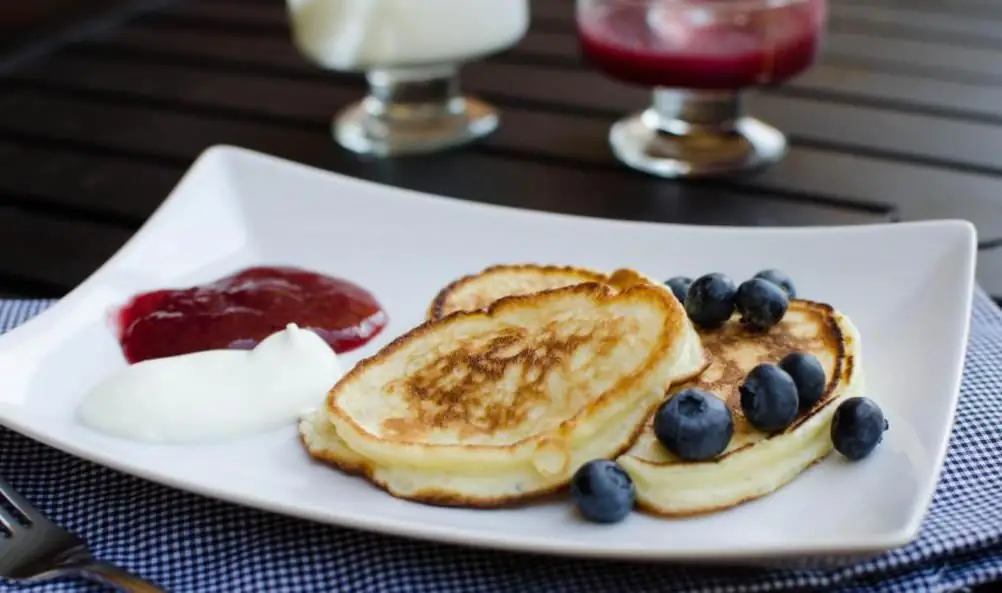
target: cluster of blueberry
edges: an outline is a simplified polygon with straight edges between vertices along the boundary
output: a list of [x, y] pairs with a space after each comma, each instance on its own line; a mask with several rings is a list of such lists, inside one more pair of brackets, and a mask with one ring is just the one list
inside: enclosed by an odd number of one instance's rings
[[[796, 296], [794, 281], [781, 271], [772, 269], [762, 271], [738, 286], [727, 276], [721, 273], [706, 274], [694, 281], [685, 277], [673, 277], [665, 283], [685, 306], [687, 314], [695, 325], [705, 330], [719, 328], [730, 319], [737, 308], [742, 324], [754, 330], [766, 330], [781, 322], [789, 307], [789, 299]], [[799, 411], [810, 409], [825, 392], [825, 373], [819, 361], [810, 353], [793, 353], [784, 358], [778, 365], [762, 364], [753, 369], [740, 387], [742, 410], [750, 425], [764, 432], [781, 432], [793, 423]], [[734, 425], [731, 410], [720, 398], [699, 389], [690, 388], [677, 393], [658, 409], [654, 418], [654, 433], [664, 448], [683, 461], [705, 461], [715, 458], [727, 448], [733, 435]]]
[[[826, 387], [825, 372], [817, 358], [809, 353], [794, 352], [786, 356], [776, 365], [765, 363], [756, 366], [747, 376], [739, 388], [742, 411], [749, 424], [761, 431], [771, 433], [779, 432], [791, 426], [799, 412], [810, 409], [824, 394]], [[727, 448], [733, 435], [734, 425], [731, 411], [723, 400], [708, 392], [695, 388], [688, 388], [677, 393], [659, 407], [655, 414], [653, 426], [656, 437], [665, 449], [683, 461], [707, 461], [716, 457]]]
[[713, 273], [702, 276], [694, 281], [687, 277], [673, 277], [665, 282], [679, 301], [684, 304], [687, 314], [692, 322], [701, 329], [717, 329], [729, 320], [736, 308], [741, 317], [741, 322], [750, 328], [765, 330], [779, 323], [789, 308], [789, 299], [796, 298], [796, 290], [793, 281], [784, 273], [775, 269], [768, 269], [760, 272], [738, 286], [725, 274]]
[[[687, 314], [695, 325], [705, 330], [720, 328], [737, 310], [745, 327], [764, 331], [780, 322], [789, 308], [789, 300], [797, 295], [791, 278], [778, 270], [763, 270], [737, 287], [728, 276], [718, 273], [707, 274], [694, 281], [685, 277], [670, 278], [666, 284], [685, 307]], [[811, 353], [795, 352], [786, 356], [777, 364], [760, 363], [746, 377], [739, 389], [742, 412], [749, 423], [758, 430], [769, 433], [781, 432], [793, 424], [799, 414], [812, 408], [825, 394], [827, 383], [824, 370], [819, 360]], [[731, 410], [723, 400], [703, 390], [689, 388], [679, 392], [663, 403], [655, 413], [653, 426], [656, 438], [667, 451], [686, 462], [711, 461], [727, 449], [733, 435], [734, 425]], [[571, 481], [572, 498], [584, 517], [595, 522], [609, 523], [621, 521], [634, 508], [635, 487], [629, 475], [615, 461], [595, 460], [581, 466]], [[874, 401], [864, 397], [853, 397], [842, 402], [833, 416], [831, 431], [832, 446], [850, 461], [866, 458], [881, 441], [888, 424], [881, 409]]]

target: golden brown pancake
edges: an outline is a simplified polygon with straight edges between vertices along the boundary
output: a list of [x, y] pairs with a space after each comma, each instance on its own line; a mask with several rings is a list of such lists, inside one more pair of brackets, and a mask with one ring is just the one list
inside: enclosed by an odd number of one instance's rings
[[[724, 509], [767, 494], [787, 483], [807, 467], [825, 456], [832, 449], [828, 432], [831, 417], [838, 402], [861, 388], [861, 374], [858, 367], [859, 347], [858, 334], [849, 320], [828, 305], [805, 300], [793, 300], [785, 317], [778, 325], [765, 332], [750, 330], [739, 324], [737, 314], [720, 329], [699, 333], [711, 363], [697, 379], [672, 389], [673, 394], [690, 386], [706, 391], [724, 400], [730, 409], [734, 420], [734, 434], [728, 448], [714, 460], [703, 462], [685, 462], [668, 453], [656, 439], [651, 418], [636, 444], [618, 460], [635, 480], [638, 490], [638, 506], [656, 514], [668, 516], [688, 516]], [[791, 426], [779, 433], [767, 434], [752, 427], [745, 418], [741, 409], [739, 388], [750, 371], [760, 363], [777, 363], [791, 352], [810, 352], [819, 359], [828, 379], [825, 393], [813, 407], [801, 413]]]
[[478, 273], [465, 276], [451, 283], [440, 291], [433, 300], [427, 315], [428, 319], [439, 319], [457, 311], [481, 310], [502, 297], [528, 294], [588, 282], [606, 283], [607, 277], [602, 273], [578, 267], [529, 264], [505, 264], [491, 266]]
[[428, 502], [486, 507], [511, 504], [563, 488], [580, 465], [595, 458], [613, 458], [629, 447], [652, 410], [663, 400], [665, 386], [681, 375], [687, 377], [704, 364], [700, 343], [680, 303], [663, 288], [640, 284], [620, 291], [606, 284], [587, 283], [503, 298], [483, 310], [461, 311], [419, 326], [360, 363], [332, 388], [325, 408], [300, 422], [300, 434], [310, 454], [362, 474], [397, 497]]

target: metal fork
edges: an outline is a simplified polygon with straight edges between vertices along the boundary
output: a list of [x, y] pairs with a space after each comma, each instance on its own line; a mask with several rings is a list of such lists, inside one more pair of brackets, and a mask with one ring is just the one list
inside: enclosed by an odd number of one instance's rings
[[66, 577], [77, 577], [89, 579], [131, 593], [165, 593], [162, 589], [109, 563], [98, 561], [91, 555], [85, 542], [78, 536], [55, 524], [37, 510], [7, 482], [0, 477], [0, 531], [6, 531], [6, 539], [0, 532], [0, 576], [24, 582], [37, 582]]

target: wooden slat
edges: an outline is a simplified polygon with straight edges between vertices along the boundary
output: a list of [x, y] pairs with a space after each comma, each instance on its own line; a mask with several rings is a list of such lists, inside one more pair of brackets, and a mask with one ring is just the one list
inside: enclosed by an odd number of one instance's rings
[[[752, 99], [752, 108], [795, 137], [814, 143], [828, 143], [848, 148], [883, 152], [890, 156], [929, 160], [949, 165], [1002, 171], [1002, 164], [994, 155], [1002, 152], [1002, 127], [952, 120], [942, 117], [892, 112], [883, 109], [826, 103], [804, 97], [793, 98], [775, 94], [762, 94]], [[467, 81], [478, 90], [532, 99], [601, 108], [616, 112], [639, 107], [647, 101], [645, 92], [617, 85], [591, 72], [554, 70], [490, 63], [479, 63], [468, 68]], [[219, 37], [191, 31], [129, 29], [124, 36], [125, 42], [172, 55], [179, 52], [189, 56], [234, 57], [244, 60], [259, 59], [279, 68], [288, 68], [290, 73], [314, 72], [294, 51], [288, 41], [256, 40], [252, 43], [237, 37]], [[990, 94], [979, 98], [972, 96], [968, 101], [979, 101], [982, 106], [991, 98]], [[818, 119], [813, 112], [824, 108], [827, 116]], [[893, 135], [891, 131], [900, 131], [901, 137]]]
[[[827, 36], [821, 62], [839, 65], [851, 65], [878, 71], [900, 73], [904, 71], [947, 80], [1002, 81], [1002, 42], [996, 47], [961, 47], [956, 44], [957, 31], [968, 29], [1002, 37], [1001, 29], [992, 27], [990, 22], [957, 17], [943, 25], [938, 24], [939, 18], [916, 14], [913, 19], [923, 22], [933, 30], [910, 29], [914, 33], [907, 38], [895, 38], [882, 29], [869, 33], [849, 23], [833, 29]], [[169, 24], [179, 16], [186, 17], [182, 24], [200, 23], [221, 36], [240, 33], [239, 25], [251, 25], [265, 30], [254, 43], [275, 42], [288, 43], [287, 19], [282, 5], [242, 4], [206, 4], [188, 2], [177, 5], [171, 12], [150, 15], [139, 21], [147, 25]], [[533, 2], [534, 12], [562, 20], [567, 25], [556, 28], [537, 24], [514, 53], [579, 62], [579, 51], [573, 34], [572, 9], [560, 1]], [[932, 32], [955, 35], [953, 39], [941, 42], [925, 38]], [[874, 21], [893, 21], [894, 9], [884, 9]], [[851, 6], [832, 9], [834, 13], [843, 10], [857, 18], [860, 8]], [[969, 39], [973, 33], [969, 32], [964, 38]]]
[[[863, 70], [821, 65], [790, 86], [795, 89], [830, 93], [834, 91], [854, 99], [895, 101], [941, 111], [962, 110], [982, 117], [997, 117], [1000, 109], [999, 90], [990, 86], [949, 82], [894, 73], [867, 72]], [[833, 0], [832, 11], [836, 27], [852, 25], [855, 18], [869, 25], [877, 24], [904, 30], [974, 36], [994, 40], [1002, 37], [998, 23], [993, 21], [971, 20], [970, 16], [985, 16], [1002, 18], [1002, 11], [998, 3], [975, 0], [871, 0], [864, 6]], [[1002, 252], [991, 251], [980, 254], [979, 279], [993, 294], [1002, 295]], [[534, 12], [553, 18], [565, 16], [568, 11], [556, 1], [533, 3]], [[258, 24], [274, 24], [272, 7], [263, 3], [256, 4]], [[224, 8], [228, 1], [211, 3], [212, 8]], [[249, 13], [241, 13], [240, 20], [246, 19]]]
[[[1002, 172], [1002, 164], [997, 155], [1002, 153], [1002, 125], [958, 121], [945, 117], [904, 113], [883, 109], [778, 95], [753, 94], [748, 99], [749, 110], [797, 138], [810, 142], [843, 146], [855, 150], [883, 152], [892, 157], [928, 159], [956, 166], [978, 168]], [[486, 63], [471, 66], [466, 73], [466, 80], [471, 88], [504, 96], [544, 101], [556, 104], [607, 110], [610, 116], [641, 108], [650, 102], [648, 91], [618, 84], [584, 71], [559, 70]]]
[[58, 219], [9, 207], [0, 207], [0, 285], [8, 289], [22, 281], [27, 283], [36, 295], [53, 296], [69, 290], [82, 281], [112, 255], [132, 235], [131, 231], [72, 219]]
[[[907, 75], [830, 65], [821, 63], [798, 80], [790, 82], [786, 87], [804, 92], [821, 92], [844, 100], [893, 101], [894, 107], [923, 109], [966, 116], [997, 118], [1002, 110], [1002, 86], [968, 84]], [[979, 31], [1002, 39], [1002, 29], [989, 20], [952, 15], [932, 15], [897, 6], [871, 7], [867, 5], [832, 2], [831, 11], [835, 17], [864, 18], [881, 24], [902, 23], [926, 26], [932, 32], [976, 35]], [[251, 24], [261, 26], [269, 25], [282, 39], [281, 43], [287, 45], [284, 39], [287, 35], [286, 11], [281, 3], [235, 3], [231, 0], [211, 0], [207, 2], [181, 3], [169, 9], [166, 13], [219, 23]], [[558, 1], [533, 4], [534, 12], [556, 18], [561, 15], [570, 24], [570, 5], [564, 6]], [[254, 40], [255, 45], [266, 43], [274, 50], [273, 41]], [[287, 64], [285, 57], [280, 57], [281, 63]], [[569, 47], [565, 39], [562, 46]], [[302, 61], [296, 56], [293, 60]]]
[[997, 20], [1002, 19], [1002, 8], [996, 0], [832, 0], [832, 3], [844, 6], [875, 6], [913, 10], [935, 15], [960, 15], [970, 17], [977, 17]]
[[[127, 26], [122, 35], [82, 45], [94, 55], [73, 56], [73, 50], [29, 69], [0, 92], [0, 164], [25, 170], [0, 183], [0, 197], [31, 188], [43, 200], [67, 201], [75, 181], [86, 181], [88, 168], [104, 173], [79, 198], [78, 206], [130, 217], [142, 216], [184, 164], [207, 145], [222, 142], [238, 144], [369, 179], [476, 200], [595, 216], [717, 224], [805, 224], [880, 220], [871, 209], [894, 205], [906, 219], [959, 215], [977, 221], [982, 240], [1002, 239], [1002, 179], [996, 176], [897, 162], [897, 158], [1002, 170], [986, 153], [992, 150], [1000, 127], [991, 124], [1000, 109], [990, 93], [970, 97], [973, 116], [987, 120], [987, 126], [916, 113], [896, 113], [870, 105], [844, 105], [855, 96], [875, 103], [896, 102], [934, 111], [947, 96], [988, 85], [966, 85], [897, 74], [866, 79], [840, 89], [837, 78], [847, 70], [829, 67], [788, 94], [756, 96], [752, 106], [810, 144], [796, 147], [783, 164], [748, 182], [685, 184], [666, 182], [628, 171], [614, 163], [603, 138], [614, 115], [645, 102], [644, 92], [620, 87], [573, 66], [577, 51], [570, 31], [542, 34], [545, 42], [573, 48], [567, 69], [499, 61], [476, 64], [467, 70], [467, 85], [504, 105], [504, 127], [481, 146], [438, 156], [389, 162], [368, 162], [336, 149], [329, 140], [329, 115], [360, 92], [359, 78], [314, 70], [295, 53], [275, 16], [277, 3], [267, 9], [268, 20], [246, 20], [247, 10], [220, 11], [205, 28]], [[771, 189], [788, 196], [802, 193], [815, 200], [859, 202], [865, 209], [765, 197]], [[133, 183], [143, 198], [131, 204], [100, 203], [97, 192], [121, 198]], [[77, 272], [57, 267], [48, 276], [26, 272], [32, 281], [59, 283]], [[550, 46], [537, 53], [520, 48], [515, 59], [562, 57]], [[68, 165], [47, 169], [41, 156], [69, 154]], [[91, 148], [106, 154], [137, 155], [137, 164], [84, 153]], [[924, 93], [891, 92], [898, 80], [901, 76]], [[901, 132], [908, 142], [888, 143], [879, 126]], [[78, 254], [79, 261], [103, 262], [99, 241], [97, 251]], [[13, 149], [26, 140], [36, 155], [19, 157]], [[938, 144], [914, 132], [920, 128], [943, 136]], [[857, 68], [849, 73], [879, 74], [883, 61], [875, 69]], [[104, 239], [117, 247], [129, 231], [117, 228], [118, 240]], [[17, 217], [53, 219], [16, 209]], [[832, 120], [812, 122], [821, 108]], [[218, 25], [237, 21], [232, 33]], [[120, 52], [126, 48], [143, 50], [132, 56]], [[0, 207], [0, 233], [6, 224]], [[847, 153], [860, 148], [870, 156]], [[9, 268], [0, 254], [0, 271]], [[203, 6], [222, 6], [228, 3], [213, 1]], [[96, 233], [106, 225], [89, 224]]]
[[[930, 6], [903, 5], [863, 3], [849, 3], [838, 0], [830, 0], [829, 5], [829, 26], [831, 30], [874, 36], [888, 35], [909, 38], [933, 38], [955, 44], [1002, 45], [1002, 13], [971, 13], [951, 6], [943, 8], [949, 2], [939, 2], [939, 10], [929, 12]], [[546, 28], [569, 29], [574, 27], [574, 9], [572, 4], [559, 1], [532, 2], [534, 18]], [[285, 23], [274, 5], [249, 5], [246, 12], [237, 17], [252, 19], [259, 25]], [[210, 4], [191, 9], [179, 8], [176, 15], [209, 19], [224, 19], [228, 4]]]
[[6, 3], [0, 13], [0, 33], [6, 42], [8, 37], [16, 37], [26, 33], [38, 33], [55, 26], [63, 26], [78, 19], [107, 11], [124, 3], [127, 0], [34, 0], [30, 2]]
[[[758, 188], [876, 204], [890, 204], [896, 207], [903, 220], [962, 217], [972, 221], [978, 226], [982, 239], [1000, 236], [1001, 227], [993, 220], [1002, 217], [1002, 179], [994, 176], [979, 175], [798, 146], [779, 164], [757, 176], [746, 179], [743, 183]], [[509, 120], [517, 118], [517, 123], [502, 128], [493, 140], [495, 144], [521, 148], [528, 153], [536, 152], [596, 164], [609, 163], [610, 157], [604, 140], [608, 122], [597, 119], [538, 112], [516, 112], [508, 111]]]
[[55, 93], [63, 89], [71, 91], [80, 89], [118, 94], [137, 99], [155, 99], [178, 107], [193, 106], [224, 108], [255, 119], [282, 118], [283, 122], [313, 126], [329, 121], [336, 109], [360, 98], [365, 90], [361, 80], [354, 86], [330, 84], [322, 80], [291, 80], [277, 82], [268, 78], [235, 72], [209, 71], [187, 65], [151, 64], [136, 60], [124, 61], [67, 55], [23, 69], [8, 80], [55, 85]]
[[368, 163], [336, 148], [330, 139], [326, 120], [302, 127], [188, 113], [120, 103], [111, 104], [10, 89], [0, 94], [0, 139], [5, 132], [28, 133], [54, 141], [65, 141], [166, 158], [189, 159], [211, 144], [231, 143], [361, 177], [410, 188], [486, 202], [602, 217], [714, 224], [849, 224], [883, 219], [868, 210], [807, 203], [792, 204], [780, 199], [754, 199], [737, 191], [701, 185], [667, 184], [617, 168], [589, 172], [577, 167], [494, 157], [470, 151], [420, 159]]
[[[910, 7], [851, 4], [834, 1], [829, 6], [829, 25], [832, 30], [871, 36], [887, 35], [908, 38], [930, 38], [961, 45], [982, 44], [1002, 46], [1002, 15], [997, 20], [980, 15], [968, 15], [957, 11], [933, 13]], [[140, 20], [170, 22], [193, 26], [239, 27], [244, 29], [283, 34], [288, 33], [288, 18], [284, 3], [256, 3], [214, 2], [185, 2], [167, 8], [159, 14], [141, 18]], [[574, 28], [574, 6], [563, 2], [549, 0], [545, 2], [532, 2], [535, 26], [548, 30], [569, 31]]]
[[[69, 52], [103, 51], [118, 54], [139, 53], [201, 59], [208, 58], [225, 60], [232, 64], [241, 64], [249, 66], [279, 68], [290, 73], [322, 77], [332, 80], [343, 80], [349, 77], [336, 72], [322, 70], [310, 64], [296, 52], [289, 38], [282, 36], [248, 36], [233, 32], [206, 31], [194, 29], [163, 28], [129, 25], [120, 28], [114, 35], [85, 41], [70, 46]], [[257, 74], [265, 74], [265, 70], [258, 70]]]
[[1002, 125], [958, 121], [945, 117], [909, 114], [881, 109], [823, 102], [806, 99], [780, 96], [750, 95], [747, 102], [750, 112], [775, 125], [795, 137], [811, 142], [830, 143], [846, 147], [850, 150], [879, 152], [892, 158], [903, 157], [928, 160], [950, 166], [977, 168], [1002, 174]]
[[[829, 0], [830, 6], [856, 5], [911, 9], [935, 14], [979, 16], [1002, 18], [1002, 8], [996, 0]], [[573, 4], [573, 0], [547, 0], [543, 1], [534, 1], [530, 3], [534, 16], [564, 20], [574, 9], [567, 6]], [[198, 2], [223, 7], [248, 5], [275, 10], [277, 4], [276, 0], [198, 0]]]
[[872, 26], [877, 25], [881, 31], [914, 35], [948, 36], [961, 43], [978, 42], [990, 43], [1002, 45], [1002, 20], [954, 13], [930, 13], [911, 7], [905, 8], [856, 4], [844, 4], [833, 1], [830, 11], [833, 24], [847, 31], [855, 26], [859, 27], [861, 32], [873, 32]]
[[938, 78], [953, 79], [971, 78], [997, 81], [1002, 79], [1002, 48], [992, 49], [954, 46], [950, 44], [872, 36], [843, 32], [832, 32], [827, 36], [825, 53], [822, 57], [822, 62], [831, 57], [833, 63], [847, 61], [880, 70], [922, 72]]
[[[919, 26], [937, 27], [937, 25], [924, 20], [925, 15], [943, 17], [946, 21], [946, 27], [950, 27], [952, 22], [970, 22], [979, 18], [983, 20], [1002, 19], [1002, 7], [993, 0], [829, 0], [829, 11], [832, 16], [866, 15], [869, 8], [872, 15], [880, 15], [890, 11], [900, 15], [899, 24], [910, 24], [909, 18], [914, 15], [918, 20], [913, 23]], [[574, 2], [570, 0], [545, 0], [531, 3], [533, 17], [558, 22], [572, 22], [574, 11]], [[268, 12], [274, 15], [275, 5], [267, 2], [254, 2], [252, 10], [261, 14]], [[209, 4], [222, 9], [232, 5], [232, 0], [209, 0]], [[869, 20], [880, 20], [881, 16], [874, 16]]]
[[793, 94], [853, 103], [883, 105], [896, 110], [938, 113], [950, 117], [970, 120], [985, 119], [997, 122], [1002, 121], [1002, 86], [945, 81], [922, 77], [869, 71], [862, 69], [819, 64], [775, 91], [763, 91], [767, 94]]
[[[953, 82], [903, 74], [890, 74], [863, 69], [819, 64], [797, 79], [775, 90], [767, 90], [765, 94], [792, 94], [830, 100], [887, 105], [893, 109], [932, 112], [969, 119], [985, 118], [1002, 120], [1002, 86]], [[79, 52], [139, 56], [151, 59], [158, 57], [221, 64], [233, 68], [239, 67], [262, 74], [302, 77], [361, 84], [360, 78], [332, 72], [322, 71], [307, 64], [293, 49], [287, 39], [269, 37], [248, 39], [234, 34], [220, 35], [205, 31], [135, 28], [127, 27], [114, 37], [74, 48]], [[602, 78], [595, 73], [587, 73], [594, 81]]]
[[[847, 65], [879, 71], [915, 74], [948, 80], [1002, 82], [1002, 48], [992, 49], [953, 46], [949, 44], [869, 36], [854, 33], [832, 32], [826, 36], [824, 53], [820, 56], [820, 62], [837, 65]], [[535, 30], [530, 33], [513, 53], [559, 60], [572, 64], [581, 63], [579, 50], [571, 33]]]
[[215, 1], [201, 2], [183, 2], [166, 8], [157, 16], [144, 16], [139, 21], [155, 19], [159, 16], [165, 16], [169, 18], [183, 19], [193, 22], [225, 23], [232, 25], [271, 30], [287, 30], [288, 17], [284, 2], [255, 3], [222, 1]]
[[[785, 163], [748, 183], [756, 187], [797, 192], [833, 199], [849, 199], [871, 204], [892, 204], [906, 219], [963, 216], [978, 222], [983, 238], [1002, 236], [1002, 201], [1002, 181], [995, 177], [919, 167], [798, 146]], [[289, 80], [278, 84], [249, 76], [178, 66], [122, 62], [106, 64], [98, 60], [69, 57], [25, 72], [22, 76], [78, 88], [124, 93], [131, 97], [152, 98], [165, 102], [238, 110], [240, 114], [259, 113], [318, 128], [323, 126], [337, 103], [354, 98], [358, 91], [307, 80]], [[515, 67], [484, 64], [470, 68], [467, 76], [473, 88], [500, 92], [516, 78], [536, 94], [531, 96], [557, 104], [582, 105], [609, 110], [608, 119], [515, 108], [506, 108], [504, 127], [485, 145], [529, 158], [535, 154], [592, 165], [614, 167], [604, 140], [609, 120], [620, 108], [643, 101], [645, 96], [625, 87], [600, 87], [584, 81], [586, 74], [562, 71], [554, 79], [561, 83], [544, 86], [543, 79], [550, 76], [545, 70], [508, 71]], [[588, 84], [589, 92], [580, 92], [577, 84]], [[227, 87], [241, 92], [226, 92]]]
[[92, 154], [27, 145], [23, 142], [0, 141], [0, 204], [13, 200], [29, 205], [36, 204], [40, 207], [69, 209], [83, 216], [108, 219], [121, 226], [138, 226], [149, 216], [171, 189], [184, 170], [179, 167], [157, 165], [119, 157], [104, 157]]

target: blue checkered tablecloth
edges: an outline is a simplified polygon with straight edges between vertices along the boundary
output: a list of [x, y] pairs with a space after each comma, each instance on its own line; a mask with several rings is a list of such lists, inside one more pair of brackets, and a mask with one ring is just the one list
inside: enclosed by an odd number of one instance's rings
[[[97, 555], [139, 572], [175, 592], [293, 591], [298, 592], [436, 592], [629, 593], [664, 591], [955, 591], [1002, 577], [1002, 425], [1002, 312], [979, 290], [975, 297], [970, 343], [958, 414], [945, 469], [930, 511], [917, 542], [871, 561], [838, 569], [789, 571], [757, 569], [688, 568], [533, 557], [410, 541], [320, 525], [223, 503], [149, 483], [63, 454], [5, 429], [0, 429], [0, 473], [55, 520], [86, 536]], [[9, 329], [45, 309], [51, 303], [39, 301], [0, 301], [0, 330]], [[88, 584], [64, 582], [33, 587], [35, 591], [99, 591]], [[22, 590], [1, 580], [2, 590]]]

